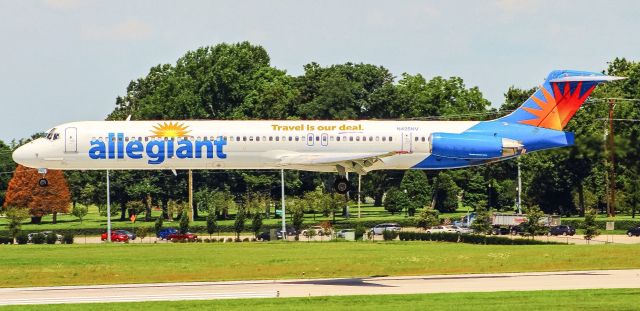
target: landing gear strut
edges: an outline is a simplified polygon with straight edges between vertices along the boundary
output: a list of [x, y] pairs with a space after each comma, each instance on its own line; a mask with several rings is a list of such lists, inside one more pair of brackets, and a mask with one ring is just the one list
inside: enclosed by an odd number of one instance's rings
[[333, 185], [334, 190], [339, 194], [345, 194], [349, 191], [351, 190], [351, 185], [349, 181], [344, 177], [337, 177]]

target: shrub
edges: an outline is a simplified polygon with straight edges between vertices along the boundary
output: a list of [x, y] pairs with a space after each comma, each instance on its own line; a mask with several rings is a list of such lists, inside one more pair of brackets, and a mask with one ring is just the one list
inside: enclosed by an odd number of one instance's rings
[[396, 239], [398, 236], [398, 232], [397, 232], [394, 230], [384, 230], [383, 233], [383, 239], [386, 241], [388, 241]]
[[24, 233], [20, 232], [15, 238], [17, 243], [23, 245], [28, 243], [28, 236]]
[[209, 243], [212, 241], [208, 238], [205, 238], [204, 241], [204, 243]]
[[46, 237], [45, 235], [41, 233], [39, 233], [32, 235], [31, 240], [31, 242], [34, 244], [44, 244], [45, 242]]
[[249, 238], [246, 237], [241, 240], [244, 242], [249, 242]]
[[63, 234], [62, 241], [63, 244], [73, 244], [74, 242], [74, 234], [71, 232], [67, 232]]
[[49, 244], [55, 244], [57, 241], [57, 235], [53, 232], [47, 235], [46, 236], [46, 243]]
[[478, 235], [476, 234], [463, 234], [439, 232], [438, 233], [414, 232], [400, 232], [399, 236], [401, 240], [406, 241], [420, 240], [421, 241], [438, 241], [445, 242], [477, 244], [504, 245], [530, 245], [553, 244], [561, 244], [563, 243], [541, 241], [537, 240], [517, 238], [515, 239], [511, 239], [507, 237]]
[[13, 242], [13, 238], [9, 237], [0, 236], [0, 244], [12, 244]]
[[229, 237], [227, 238], [226, 238], [225, 242], [233, 242], [233, 238]]
[[355, 239], [358, 240], [362, 239], [366, 231], [366, 228], [361, 224], [357, 224], [355, 228]]

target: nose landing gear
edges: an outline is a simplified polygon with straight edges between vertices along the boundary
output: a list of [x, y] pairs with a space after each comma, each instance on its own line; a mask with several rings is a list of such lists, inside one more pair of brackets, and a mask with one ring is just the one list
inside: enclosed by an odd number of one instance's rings
[[42, 178], [38, 181], [38, 185], [41, 187], [47, 187], [48, 185], [48, 181], [45, 176], [46, 176], [47, 169], [43, 168], [42, 169], [38, 169], [38, 171], [41, 175], [42, 173]]

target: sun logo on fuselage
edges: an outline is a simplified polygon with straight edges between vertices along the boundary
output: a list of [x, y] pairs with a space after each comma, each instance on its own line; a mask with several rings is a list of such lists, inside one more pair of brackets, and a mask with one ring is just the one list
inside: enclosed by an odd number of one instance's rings
[[169, 138], [182, 137], [187, 135], [190, 131], [187, 126], [183, 123], [175, 122], [163, 122], [163, 123], [153, 126], [154, 130], [151, 130], [155, 137], [165, 137]]

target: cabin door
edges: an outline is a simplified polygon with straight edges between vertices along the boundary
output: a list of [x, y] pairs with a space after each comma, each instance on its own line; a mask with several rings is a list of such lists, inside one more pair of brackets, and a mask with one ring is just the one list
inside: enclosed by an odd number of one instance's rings
[[410, 153], [413, 151], [412, 144], [412, 133], [410, 132], [402, 132], [402, 151], [409, 153]]
[[69, 127], [65, 129], [65, 153], [76, 153], [77, 151], [77, 128], [75, 127]]

